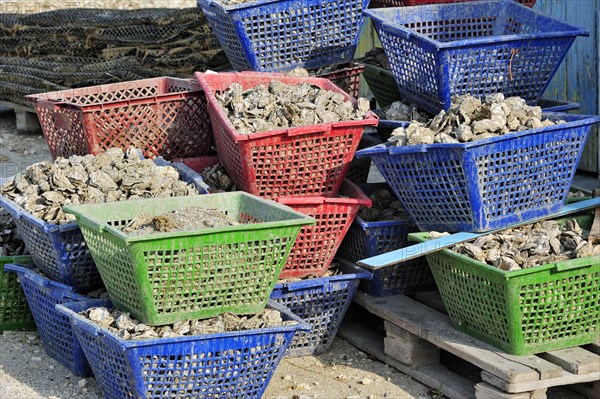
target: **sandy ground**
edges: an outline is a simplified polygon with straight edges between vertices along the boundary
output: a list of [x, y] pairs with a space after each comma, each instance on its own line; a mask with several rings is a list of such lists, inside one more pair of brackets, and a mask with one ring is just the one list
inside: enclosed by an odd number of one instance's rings
[[[391, 367], [377, 361], [340, 339], [336, 339], [330, 352], [319, 356], [311, 356], [283, 360], [276, 371], [264, 395], [264, 399], [305, 399], [312, 398], [343, 399], [392, 398], [396, 399], [427, 398], [427, 387]], [[81, 379], [72, 375], [68, 370], [47, 355], [36, 332], [0, 332], [0, 399], [101, 399], [102, 395], [93, 378]], [[51, 159], [46, 143], [40, 133], [17, 133], [15, 129], [15, 118], [11, 112], [0, 111], [0, 178], [9, 177], [22, 170], [32, 163]]]

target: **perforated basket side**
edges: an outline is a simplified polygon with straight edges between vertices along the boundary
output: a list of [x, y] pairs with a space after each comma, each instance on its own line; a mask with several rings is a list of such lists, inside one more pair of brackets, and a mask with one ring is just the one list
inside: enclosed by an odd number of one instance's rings
[[16, 274], [4, 270], [4, 265], [9, 263], [26, 264], [31, 264], [33, 259], [29, 256], [6, 256], [0, 258], [0, 331], [11, 330], [35, 330], [36, 326], [32, 315], [24, 292]]
[[299, 66], [310, 69], [349, 61], [354, 55], [362, 22], [362, 12], [367, 6], [369, 0], [354, 0], [350, 1], [334, 0], [302, 0], [298, 1], [282, 0], [277, 1], [261, 0], [248, 4], [225, 6], [218, 2], [198, 0], [208, 20], [222, 47], [236, 70], [274, 71], [287, 71]]
[[91, 370], [83, 352], [73, 332], [68, 318], [56, 311], [55, 305], [83, 299], [86, 297], [75, 294], [72, 288], [52, 281], [35, 272], [21, 268], [17, 273], [39, 332], [41, 341], [48, 355], [59, 362], [77, 376], [85, 377], [91, 375]]
[[[192, 397], [196, 398], [223, 397], [236, 399], [261, 397], [272, 375], [283, 356], [298, 326], [285, 326], [228, 333], [199, 335], [174, 339], [168, 338], [137, 341], [125, 341], [118, 338], [86, 320], [76, 313], [87, 308], [78, 304], [69, 304], [60, 311], [69, 316], [76, 334], [89, 360], [99, 385], [106, 399], [165, 397]], [[284, 313], [281, 318], [289, 321], [288, 313]]]

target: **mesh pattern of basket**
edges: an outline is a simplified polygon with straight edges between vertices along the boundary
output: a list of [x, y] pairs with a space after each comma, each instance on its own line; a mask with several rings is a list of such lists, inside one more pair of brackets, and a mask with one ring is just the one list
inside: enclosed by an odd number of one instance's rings
[[590, 34], [589, 32], [536, 12], [512, 0], [495, 0], [407, 7], [370, 9], [365, 12], [373, 21], [386, 54], [400, 94], [405, 99], [432, 113], [449, 108], [452, 96], [466, 94], [482, 97], [489, 94], [502, 93], [508, 96], [519, 96], [532, 103], [539, 99], [577, 36]]
[[105, 399], [192, 398], [215, 398], [248, 399], [261, 397], [295, 333], [300, 329], [309, 329], [308, 325], [288, 310], [271, 301], [268, 306], [281, 312], [283, 320], [295, 320], [297, 324], [278, 327], [173, 338], [141, 340], [124, 340], [78, 314], [91, 306], [86, 301], [58, 306], [57, 311], [70, 319], [74, 330], [90, 363], [92, 370]]
[[198, 4], [204, 12], [214, 33], [234, 68], [239, 71], [251, 70], [276, 72], [290, 70], [298, 66], [308, 69], [312, 69], [347, 62], [353, 57], [357, 45], [364, 12], [369, 0], [259, 0], [244, 4], [225, 5], [219, 1], [205, 0], [198, 0]]
[[[286, 260], [301, 227], [313, 223], [313, 219], [274, 202], [240, 192], [233, 192], [208, 195], [137, 200], [105, 204], [95, 204], [64, 207], [65, 211], [74, 214], [92, 254], [112, 302], [119, 308], [126, 310], [139, 320], [150, 325], [168, 324], [191, 318], [208, 318], [227, 312], [242, 314], [256, 312], [263, 309]], [[156, 215], [191, 206], [220, 210], [240, 224], [226, 227], [137, 235], [124, 234], [120, 229], [142, 213]]]
[[162, 156], [166, 159], [207, 155], [212, 142], [212, 135], [209, 118], [206, 108], [206, 99], [196, 81], [162, 77], [149, 79], [125, 82], [31, 95], [27, 97], [35, 106], [43, 132], [53, 158], [59, 157], [68, 157], [72, 155], [99, 154], [112, 147], [127, 148], [131, 145], [141, 149], [146, 157]]
[[[600, 332], [600, 302], [597, 297], [600, 287], [600, 262], [597, 256], [569, 260], [510, 272], [506, 272], [446, 249], [426, 256], [448, 313], [457, 328], [475, 337], [483, 340], [511, 354], [524, 355], [543, 352], [591, 343], [597, 338]], [[578, 218], [582, 227], [589, 228], [594, 217]], [[415, 233], [412, 237], [419, 241], [426, 241], [429, 233]]]
[[561, 208], [568, 191], [592, 124], [600, 122], [600, 117], [593, 116], [547, 113], [542, 116], [554, 120], [563, 120], [567, 122], [547, 127], [523, 131], [467, 143], [402, 146], [381, 145], [358, 151], [357, 157], [369, 155], [421, 231], [484, 231], [498, 228], [532, 218], [551, 214]]

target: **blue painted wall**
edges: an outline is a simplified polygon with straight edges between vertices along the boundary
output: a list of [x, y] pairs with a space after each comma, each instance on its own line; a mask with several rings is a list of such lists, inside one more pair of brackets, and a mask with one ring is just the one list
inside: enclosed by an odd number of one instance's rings
[[[577, 102], [581, 104], [580, 114], [600, 114], [600, 94], [599, 90], [600, 72], [600, 57], [598, 48], [600, 44], [600, 0], [537, 0], [534, 10], [550, 15], [563, 21], [587, 29], [590, 33], [590, 37], [578, 37], [560, 67], [545, 93], [544, 97]], [[596, 126], [589, 138], [579, 165], [579, 169], [599, 174], [599, 151], [598, 130]]]

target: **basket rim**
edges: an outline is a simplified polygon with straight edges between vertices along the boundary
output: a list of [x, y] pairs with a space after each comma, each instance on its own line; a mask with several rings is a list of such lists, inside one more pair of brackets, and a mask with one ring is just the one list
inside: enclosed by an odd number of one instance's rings
[[[185, 336], [174, 338], [171, 337], [139, 340], [126, 340], [117, 336], [116, 334], [84, 317], [71, 308], [81, 308], [88, 309], [87, 305], [93, 302], [93, 300], [88, 300], [61, 304], [57, 304], [55, 307], [58, 312], [69, 318], [72, 324], [79, 322], [83, 324], [88, 330], [95, 330], [95, 336], [102, 335], [126, 349], [132, 349], [190, 342], [197, 342], [208, 341], [216, 339], [240, 337], [251, 335], [258, 335], [278, 333], [295, 332], [299, 330], [309, 330], [313, 327], [294, 314], [287, 308], [269, 299], [267, 303], [266, 307], [274, 309], [278, 311], [286, 318], [298, 322], [294, 325], [285, 325], [274, 327], [236, 331], [208, 334]], [[107, 300], [106, 304], [112, 304]], [[91, 306], [98, 306], [94, 304]]]
[[98, 91], [98, 94], [104, 93], [116, 87], [124, 86], [132, 84], [142, 84], [146, 82], [162, 82], [175, 81], [183, 83], [198, 84], [194, 79], [189, 79], [166, 76], [159, 77], [129, 81], [77, 88], [27, 95], [25, 97], [28, 101], [36, 106], [45, 107], [54, 107], [62, 109], [70, 109], [85, 112], [91, 112], [118, 107], [125, 105], [137, 105], [151, 103], [157, 103], [199, 95], [204, 91], [200, 88], [191, 89], [185, 92], [167, 93], [151, 96], [147, 96], [126, 100], [116, 100], [103, 102], [99, 102], [92, 104], [78, 104], [55, 98], [63, 95], [61, 94], [70, 94], [69, 98], [78, 94], [83, 94], [87, 91]]
[[[493, 266], [489, 265], [453, 251], [448, 248], [438, 251], [445, 255], [461, 261], [468, 267], [479, 268], [503, 278], [507, 281], [511, 279], [554, 269], [558, 272], [565, 270], [572, 269], [595, 266], [600, 264], [596, 259], [596, 255], [583, 258], [578, 258], [535, 266], [524, 269], [512, 271], [505, 271]], [[418, 232], [408, 234], [409, 240], [420, 242], [424, 242], [428, 240], [429, 232]]]
[[[92, 214], [86, 213], [87, 210], [110, 207], [126, 207], [134, 203], [140, 204], [154, 202], [165, 202], [165, 198], [155, 198], [139, 199], [108, 203], [100, 203], [80, 205], [68, 205], [63, 207], [63, 211], [76, 216], [78, 225], [82, 224], [100, 232], [105, 231], [129, 244], [168, 239], [177, 239], [187, 237], [203, 236], [234, 231], [238, 232], [247, 231], [268, 230], [274, 228], [280, 228], [284, 222], [286, 227], [312, 225], [316, 224], [315, 219], [300, 212], [294, 210], [282, 204], [241, 191], [190, 196], [176, 197], [168, 197], [172, 200], [189, 199], [199, 201], [205, 196], [236, 197], [245, 197], [260, 201], [265, 205], [285, 211], [290, 217], [284, 220], [246, 224], [222, 227], [199, 229], [187, 231], [178, 231], [137, 235], [130, 235], [95, 218]], [[293, 220], [291, 216], [297, 216]]]
[[313, 134], [332, 130], [334, 128], [354, 127], [377, 126], [378, 118], [371, 110], [367, 111], [364, 118], [360, 120], [354, 120], [306, 125], [246, 134], [239, 133], [235, 128], [216, 99], [216, 95], [211, 83], [206, 80], [205, 76], [215, 77], [215, 79], [225, 80], [231, 77], [231, 83], [235, 83], [250, 78], [257, 78], [263, 80], [278, 80], [285, 84], [293, 84], [307, 83], [316, 85], [323, 89], [344, 95], [345, 100], [351, 102], [356, 109], [357, 104], [357, 100], [326, 78], [314, 77], [293, 77], [283, 73], [265, 72], [255, 72], [245, 71], [243, 72], [231, 72], [207, 73], [195, 72], [194, 75], [199, 82], [203, 89], [210, 107], [216, 112], [219, 119], [225, 125], [227, 133], [231, 135], [236, 142], [251, 141], [255, 141], [282, 135], [293, 136], [297, 136], [305, 134]]
[[[381, 24], [380, 28], [401, 36], [405, 39], [409, 39], [413, 37], [430, 44], [439, 50], [443, 50], [466, 47], [470, 47], [474, 45], [489, 44], [496, 44], [515, 41], [521, 41], [531, 39], [562, 38], [578, 36], [589, 36], [590, 32], [585, 29], [560, 21], [560, 20], [536, 11], [524, 5], [512, 0], [481, 0], [479, 1], [472, 1], [465, 3], [452, 3], [432, 4], [404, 7], [397, 7], [370, 9], [364, 10], [364, 15], [372, 19], [376, 25]], [[564, 30], [545, 32], [504, 35], [495, 35], [487, 37], [465, 39], [448, 42], [441, 42], [399, 24], [395, 25], [386, 20], [383, 16], [394, 12], [407, 14], [412, 13], [418, 13], [427, 10], [439, 10], [439, 8], [456, 8], [460, 7], [467, 8], [477, 7], [481, 5], [490, 3], [503, 4], [508, 4], [508, 8], [517, 8], [517, 11], [525, 13], [531, 16], [538, 16], [561, 24], [564, 28]]]
[[[592, 115], [585, 115], [561, 113], [543, 112], [542, 116], [552, 120], [565, 120], [566, 123], [558, 124], [550, 126], [513, 132], [495, 137], [464, 143], [439, 143], [419, 145], [415, 145], [395, 146], [394, 143], [388, 142], [357, 151], [355, 156], [359, 158], [374, 155], [388, 153], [391, 155], [400, 154], [406, 154], [426, 152], [432, 150], [455, 149], [464, 151], [489, 144], [533, 135], [546, 133], [552, 131], [563, 130], [571, 128], [592, 125], [600, 122], [600, 116]], [[406, 124], [411, 122], [402, 122], [399, 124]]]

